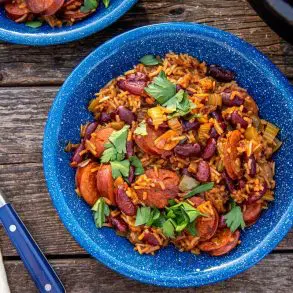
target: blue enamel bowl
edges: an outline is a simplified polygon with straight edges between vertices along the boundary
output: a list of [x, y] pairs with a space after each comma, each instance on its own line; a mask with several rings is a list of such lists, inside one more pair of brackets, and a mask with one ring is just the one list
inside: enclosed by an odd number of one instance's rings
[[[138, 28], [116, 37], [98, 48], [77, 67], [66, 81], [57, 96], [50, 111], [44, 135], [43, 160], [46, 180], [52, 200], [64, 224], [76, 240], [85, 250], [99, 261], [116, 271], [128, 277], [150, 284], [171, 287], [185, 287], [205, 285], [229, 278], [249, 268], [259, 261], [273, 249], [292, 227], [293, 213], [293, 174], [292, 170], [293, 160], [292, 152], [293, 138], [293, 91], [287, 80], [269, 60], [252, 46], [230, 34], [211, 27], [187, 23], [167, 23]], [[171, 245], [158, 252], [155, 256], [141, 255], [134, 251], [132, 245], [124, 238], [117, 236], [113, 230], [108, 228], [96, 229], [91, 210], [83, 200], [76, 196], [74, 189], [74, 170], [69, 166], [70, 154], [64, 152], [64, 148], [68, 141], [79, 142], [79, 125], [93, 119], [87, 109], [87, 105], [97, 91], [113, 78], [121, 74], [138, 62], [139, 58], [147, 54], [163, 55], [171, 50], [178, 53], [188, 53], [210, 64], [216, 64], [237, 72], [237, 82], [247, 90], [256, 100], [260, 108], [260, 115], [281, 127], [281, 140], [285, 143], [275, 157], [276, 163], [276, 200], [272, 202], [256, 224], [241, 233], [241, 244], [226, 256], [214, 257], [203, 254], [197, 256], [190, 253], [181, 253]]]
[[64, 26], [61, 28], [51, 28], [48, 24], [36, 29], [31, 28], [23, 24], [16, 23], [7, 17], [3, 8], [0, 8], [0, 40], [12, 43], [36, 46], [42, 46], [60, 44], [82, 39], [103, 29], [112, 24], [130, 9], [138, 0], [111, 0], [110, 5], [106, 10], [100, 0], [100, 4], [96, 12], [91, 15], [87, 18], [70, 26]]

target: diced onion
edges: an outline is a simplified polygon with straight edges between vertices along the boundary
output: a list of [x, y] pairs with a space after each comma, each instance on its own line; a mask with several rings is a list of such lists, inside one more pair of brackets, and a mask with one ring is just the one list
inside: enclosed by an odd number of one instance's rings
[[209, 105], [220, 106], [221, 108], [222, 104], [222, 96], [218, 94], [210, 94], [208, 99], [208, 103]]
[[266, 127], [264, 131], [263, 137], [269, 142], [273, 142], [279, 131], [279, 128], [273, 124], [269, 122], [267, 122]]
[[211, 123], [203, 123], [205, 124], [201, 124], [198, 131], [198, 138], [200, 142], [203, 141], [205, 141], [209, 136], [209, 132], [211, 128]]
[[275, 147], [274, 145], [273, 152], [275, 152], [281, 147], [282, 143], [278, 138], [275, 138], [274, 141]]
[[247, 140], [257, 140], [258, 138], [258, 133], [255, 127], [251, 126], [252, 127], [248, 127], [246, 130], [244, 135]]
[[191, 190], [200, 184], [198, 181], [191, 177], [186, 175], [183, 175], [178, 187], [179, 187], [179, 190], [183, 192], [189, 191]]
[[157, 107], [150, 108], [148, 111], [148, 115], [152, 120], [153, 124], [156, 130], [157, 129], [159, 128], [157, 127], [165, 121], [167, 121], [167, 116], [165, 114], [165, 110], [164, 108], [160, 106], [155, 106]]

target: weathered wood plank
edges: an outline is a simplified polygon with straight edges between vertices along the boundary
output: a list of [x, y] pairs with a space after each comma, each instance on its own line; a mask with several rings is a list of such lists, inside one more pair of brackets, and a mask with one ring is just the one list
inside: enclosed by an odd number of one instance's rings
[[[67, 292], [74, 293], [94, 293], [101, 292], [105, 293], [116, 292], [126, 293], [137, 292], [169, 293], [182, 292], [190, 293], [195, 291], [194, 288], [186, 289], [179, 289], [161, 288], [143, 284], [126, 278], [110, 270], [92, 259], [65, 259], [63, 260], [52, 260], [51, 263], [58, 273], [66, 288]], [[293, 282], [291, 275], [293, 267], [293, 254], [271, 254], [254, 267], [243, 273], [229, 280], [217, 284], [196, 289], [197, 293], [207, 293], [212, 292], [216, 293], [225, 292], [238, 293], [242, 292], [257, 293], [263, 292], [268, 293], [290, 292], [292, 290]], [[25, 285], [25, 292], [37, 292], [21, 261], [5, 261], [5, 265], [11, 290], [14, 293], [20, 293], [24, 292], [24, 283]]]
[[292, 47], [278, 37], [256, 14], [245, 0], [224, 0], [220, 1], [216, 0], [182, 0], [178, 1], [166, 0], [159, 1], [155, 0], [140, 0], [137, 5], [115, 24], [91, 37], [69, 44], [38, 48], [0, 43], [0, 85], [4, 86], [21, 85], [60, 85], [76, 65], [95, 48], [110, 38], [132, 28], [153, 23], [157, 23], [171, 21], [181, 21], [196, 22], [210, 25], [231, 32], [248, 41], [270, 57], [273, 62], [291, 79], [293, 78], [293, 51]]
[[[75, 242], [60, 222], [55, 210], [52, 205], [46, 187], [42, 167], [42, 146], [43, 128], [50, 105], [57, 91], [57, 87], [50, 87], [28, 88], [2, 88], [0, 92], [0, 115], [1, 119], [0, 130], [0, 144], [1, 148], [0, 157], [0, 184], [15, 207], [43, 250], [48, 254], [80, 254], [85, 253]], [[16, 254], [4, 232], [1, 229], [0, 236], [0, 243], [3, 250], [3, 254], [7, 256]], [[278, 250], [293, 249], [293, 230], [282, 243], [278, 246]]]

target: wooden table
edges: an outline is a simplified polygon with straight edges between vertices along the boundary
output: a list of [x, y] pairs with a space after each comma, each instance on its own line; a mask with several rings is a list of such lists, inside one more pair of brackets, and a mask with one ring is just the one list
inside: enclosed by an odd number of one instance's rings
[[[93, 50], [105, 41], [125, 31], [147, 24], [171, 21], [189, 21], [207, 24], [233, 33], [251, 43], [265, 54], [285, 73], [289, 80], [293, 81], [293, 47], [281, 39], [258, 17], [245, 0], [142, 0], [115, 24], [91, 37], [69, 44], [40, 48], [0, 43], [0, 184], [9, 199], [13, 204], [37, 242], [58, 273], [68, 292], [72, 293], [103, 292], [178, 292], [174, 289], [164, 289], [148, 286], [125, 278], [107, 268], [93, 259], [75, 242], [61, 223], [55, 210], [52, 205], [45, 183], [42, 166], [42, 145], [44, 125], [52, 102], [59, 88], [75, 66]], [[255, 292], [289, 292], [293, 285], [292, 271], [293, 267], [293, 232], [292, 230], [273, 252], [253, 268], [231, 279], [212, 286], [201, 288], [197, 292]], [[35, 287], [13, 247], [1, 228], [0, 233], [0, 244], [4, 258], [10, 286], [12, 292], [36, 292]], [[186, 289], [187, 293], [195, 289]]]

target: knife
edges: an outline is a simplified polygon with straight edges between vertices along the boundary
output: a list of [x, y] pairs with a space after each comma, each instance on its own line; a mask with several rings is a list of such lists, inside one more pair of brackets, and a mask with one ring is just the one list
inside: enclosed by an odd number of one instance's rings
[[57, 275], [42, 252], [17, 214], [11, 204], [7, 203], [2, 191], [0, 189], [0, 220], [5, 229], [7, 234], [17, 251], [34, 281], [36, 286], [41, 293], [45, 293], [49, 292], [53, 293], [61, 293], [65, 292], [65, 289]]

